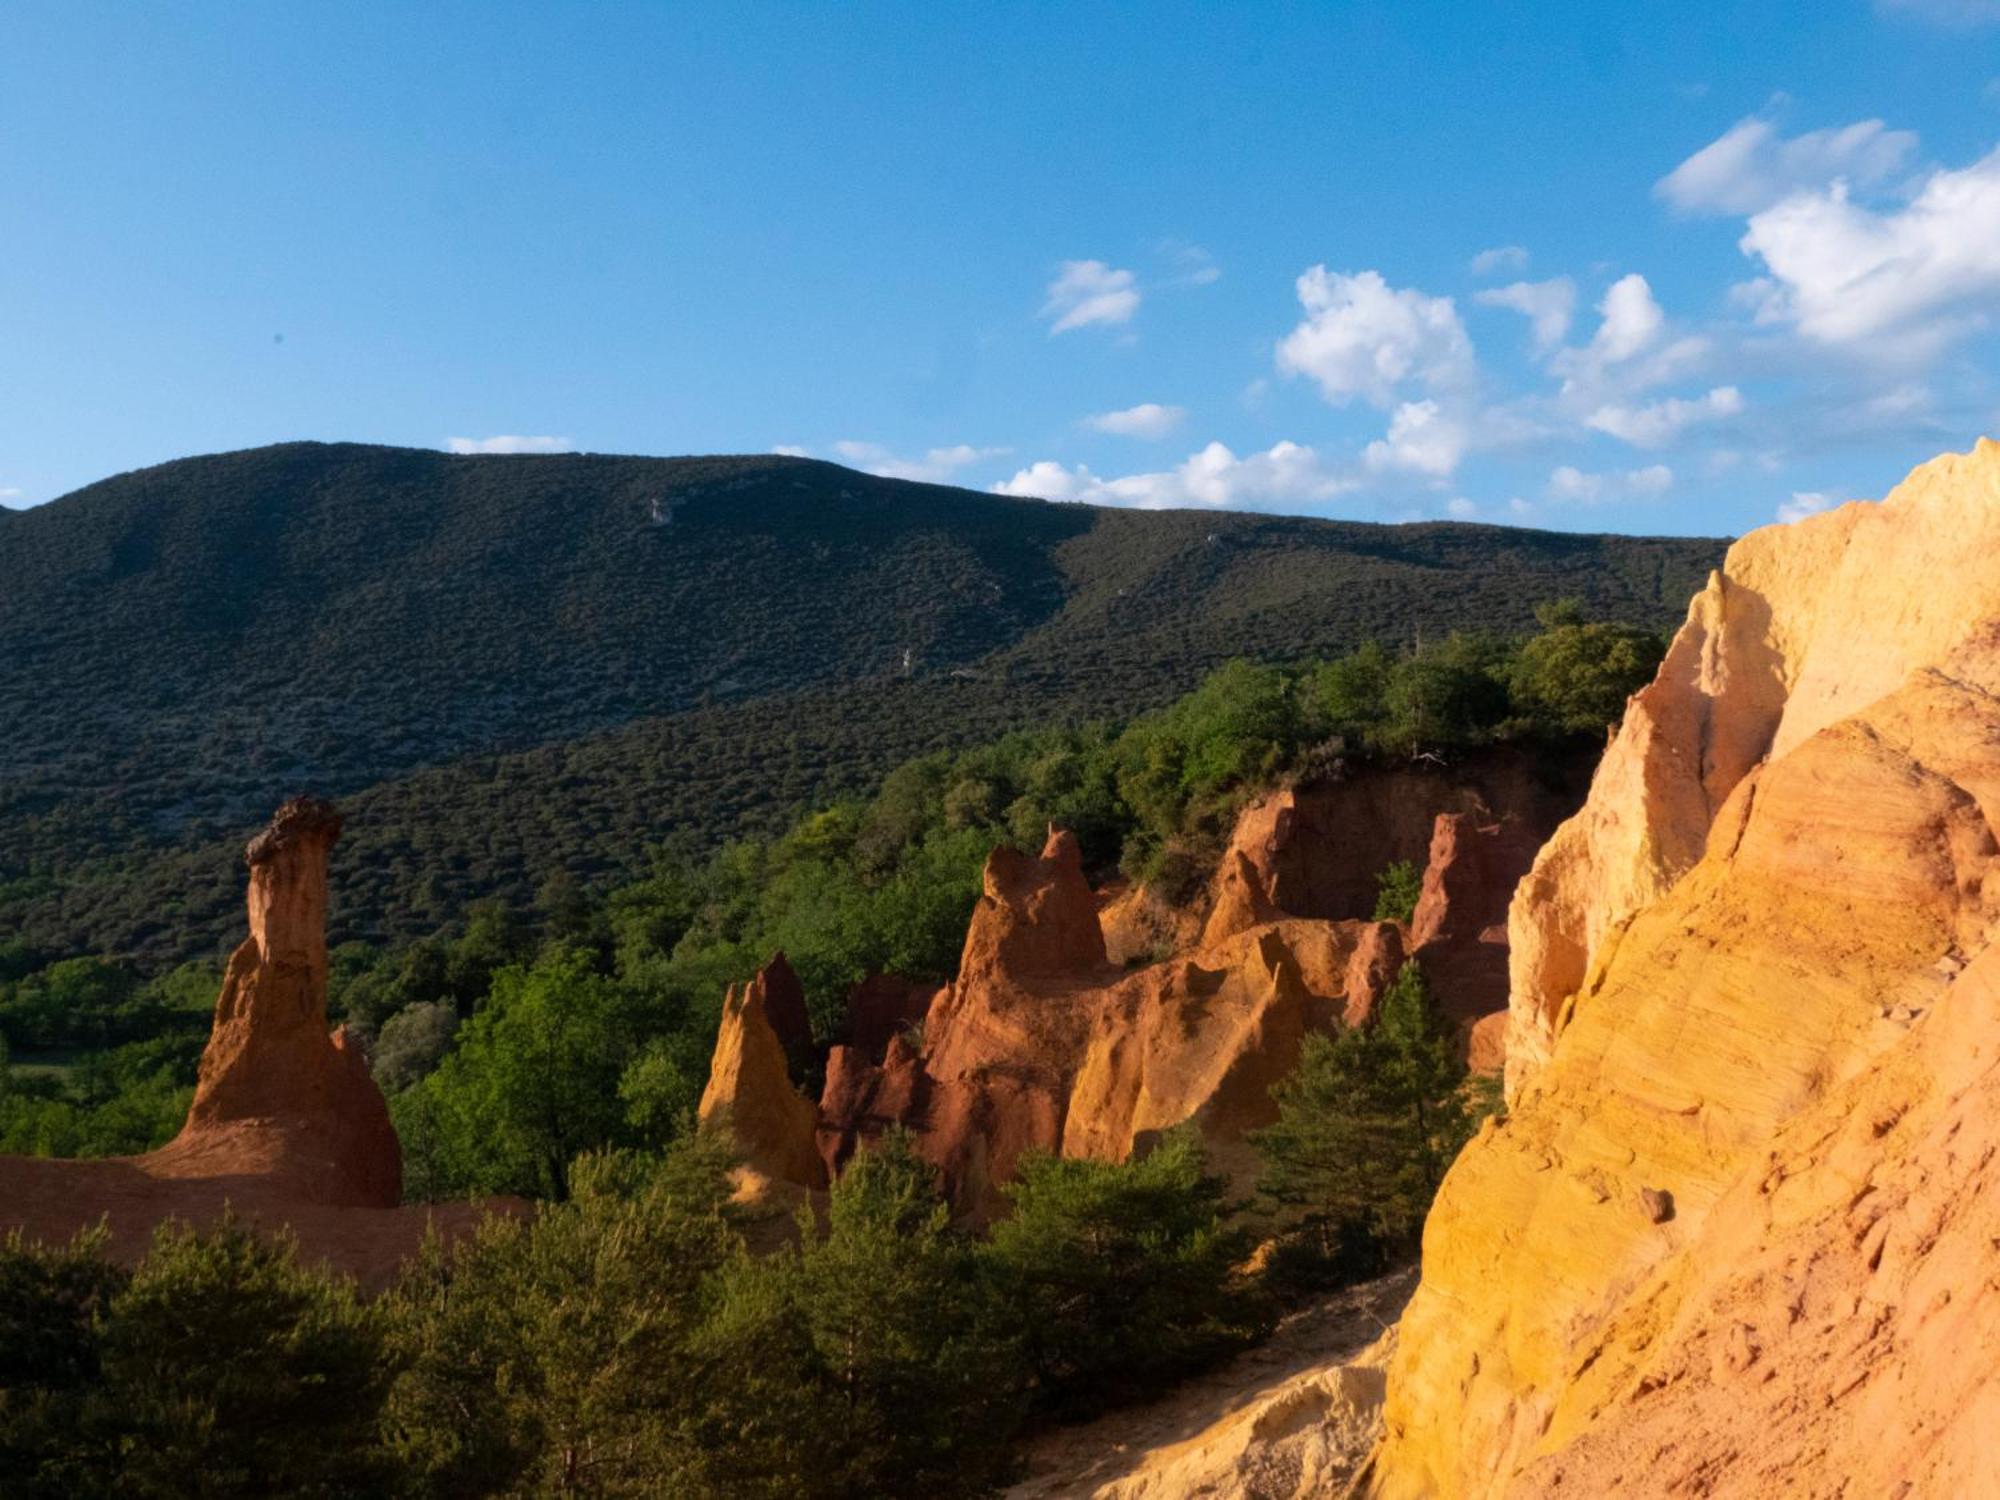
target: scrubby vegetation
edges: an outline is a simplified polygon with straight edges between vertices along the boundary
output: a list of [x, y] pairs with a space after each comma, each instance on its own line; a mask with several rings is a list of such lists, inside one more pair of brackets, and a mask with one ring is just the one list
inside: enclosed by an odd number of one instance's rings
[[[670, 841], [697, 862], [730, 837], [779, 835], [801, 810], [867, 792], [900, 762], [1033, 727], [1125, 720], [1169, 702], [1233, 656], [1285, 662], [1346, 652], [1375, 635], [1397, 652], [1457, 629], [1507, 635], [1530, 628], [1533, 601], [1574, 594], [1597, 620], [1664, 626], [1721, 556], [1718, 541], [1575, 536], [1442, 524], [1389, 527], [1232, 513], [1093, 511], [892, 481], [789, 458], [464, 457], [353, 445], [295, 444], [179, 462], [116, 478], [11, 519], [0, 543], [0, 696], [11, 712], [0, 750], [0, 930], [50, 953], [109, 953], [157, 969], [188, 958], [214, 962], [239, 900], [241, 831], [302, 789], [338, 797], [354, 816], [334, 892], [338, 936], [393, 947], [422, 938], [486, 898], [527, 914], [540, 887], [559, 875], [599, 891], [646, 875], [648, 848]], [[649, 524], [656, 498], [673, 523]]]
[[[475, 907], [459, 930], [384, 951], [351, 941], [334, 951], [330, 1008], [368, 1039], [405, 1146], [407, 1188], [418, 1197], [499, 1191], [561, 1197], [568, 1161], [586, 1149], [658, 1149], [674, 1138], [699, 1095], [724, 991], [782, 949], [800, 974], [821, 1041], [837, 1041], [849, 990], [875, 972], [942, 981], [954, 970], [987, 853], [999, 841], [1036, 848], [1050, 822], [1075, 829], [1096, 872], [1123, 871], [1181, 896], [1208, 875], [1241, 803], [1280, 777], [1326, 770], [1339, 758], [1450, 754], [1498, 741], [1576, 734], [1589, 703], [1613, 717], [1659, 659], [1659, 639], [1629, 628], [1585, 623], [1566, 605], [1550, 612], [1541, 633], [1513, 642], [1450, 634], [1402, 655], [1369, 644], [1338, 658], [1283, 667], [1229, 662], [1183, 699], [1123, 726], [1023, 731], [963, 751], [931, 753], [896, 768], [868, 799], [835, 801], [773, 838], [736, 840], [703, 860], [661, 849], [650, 874], [600, 897], [564, 877], [546, 882], [525, 914], [491, 902]], [[14, 1047], [14, 1081], [0, 1101], [0, 1139], [13, 1149], [71, 1155], [140, 1150], [172, 1133], [184, 1103], [215, 976], [196, 966], [144, 985], [127, 968], [88, 958], [43, 966], [17, 945], [0, 971], [0, 1036]], [[1383, 873], [1384, 912], [1405, 917], [1421, 875], [1413, 869]], [[1590, 694], [1562, 693], [1550, 674], [1594, 685]]]
[[1266, 1305], [1240, 1271], [1218, 1191], [1190, 1141], [1176, 1138], [1130, 1168], [1043, 1161], [1026, 1167], [1005, 1230], [986, 1239], [953, 1231], [926, 1168], [895, 1138], [856, 1159], [831, 1192], [824, 1227], [802, 1215], [796, 1246], [754, 1257], [731, 1215], [725, 1153], [695, 1137], [655, 1160], [599, 1155], [575, 1164], [571, 1199], [526, 1218], [492, 1220], [454, 1253], [432, 1244], [386, 1295], [369, 1302], [234, 1223], [198, 1234], [169, 1225], [135, 1273], [106, 1264], [90, 1236], [65, 1249], [0, 1246], [0, 1492], [26, 1499], [181, 1495], [195, 1474], [204, 1495], [457, 1496], [568, 1494], [857, 1500], [985, 1494], [1007, 1474], [1013, 1441], [1025, 1422], [1067, 1419], [1150, 1389], [1257, 1336]]

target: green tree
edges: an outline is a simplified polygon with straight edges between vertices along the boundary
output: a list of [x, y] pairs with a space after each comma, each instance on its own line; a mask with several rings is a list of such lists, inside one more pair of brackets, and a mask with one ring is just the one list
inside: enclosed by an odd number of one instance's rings
[[936, 1192], [933, 1170], [913, 1154], [906, 1139], [892, 1135], [853, 1158], [830, 1192], [823, 1234], [808, 1209], [799, 1216], [799, 1249], [737, 1264], [725, 1277], [720, 1312], [709, 1338], [739, 1373], [715, 1386], [721, 1430], [785, 1437], [739, 1449], [729, 1459], [736, 1482], [771, 1486], [771, 1493], [825, 1500], [984, 1495], [1005, 1472], [1020, 1414], [1023, 1382], [1015, 1331], [993, 1299], [990, 1279], [975, 1248], [951, 1230], [949, 1211]]
[[1258, 1336], [1266, 1312], [1254, 1289], [1237, 1272], [1246, 1243], [1229, 1219], [1224, 1183], [1207, 1172], [1198, 1138], [1185, 1127], [1161, 1138], [1149, 1153], [1126, 1164], [1033, 1155], [1022, 1159], [1016, 1180], [1005, 1189], [1013, 1211], [994, 1227], [986, 1249], [1023, 1336], [1038, 1406], [1054, 1415], [1075, 1416], [1148, 1393]]
[[701, 1418], [719, 1370], [697, 1352], [716, 1271], [742, 1253], [726, 1217], [728, 1156], [715, 1140], [697, 1136], [674, 1146], [655, 1166], [610, 1156], [584, 1158], [574, 1166], [572, 1199], [526, 1216], [487, 1219], [468, 1242], [449, 1252], [433, 1239], [384, 1302], [388, 1350], [397, 1373], [382, 1416], [385, 1441], [416, 1494], [454, 1497], [520, 1493], [687, 1497], [712, 1496]]
[[1559, 732], [1601, 733], [1621, 720], [1627, 698], [1653, 678], [1666, 649], [1659, 634], [1613, 623], [1584, 624], [1578, 611], [1551, 611], [1543, 615], [1544, 631], [1521, 645], [1508, 670], [1509, 687], [1517, 711], [1542, 727]]
[[1394, 861], [1376, 875], [1377, 899], [1373, 914], [1374, 921], [1406, 923], [1411, 921], [1421, 895], [1423, 873], [1413, 860]]
[[1276, 1122], [1251, 1136], [1264, 1165], [1259, 1189], [1293, 1218], [1292, 1237], [1328, 1259], [1336, 1258], [1356, 1230], [1394, 1248], [1411, 1245], [1449, 1164], [1470, 1135], [1474, 1124], [1462, 1087], [1467, 1076], [1416, 963], [1405, 963], [1383, 998], [1374, 1023], [1329, 1036], [1309, 1035], [1296, 1070], [1272, 1091], [1280, 1112]]
[[13, 1239], [0, 1252], [0, 1485], [9, 1496], [128, 1497], [374, 1496], [382, 1493], [390, 1476], [381, 1462], [374, 1435], [387, 1379], [378, 1317], [346, 1283], [300, 1267], [290, 1241], [265, 1237], [227, 1218], [211, 1230], [164, 1224], [139, 1268], [128, 1275], [101, 1260], [102, 1241], [86, 1237], [61, 1250], [30, 1249]]
[[623, 1143], [627, 1131], [617, 1087], [634, 1031], [627, 997], [613, 979], [595, 970], [592, 955], [564, 944], [549, 948], [532, 968], [508, 967], [496, 974], [487, 1002], [458, 1029], [455, 1045], [435, 1071], [395, 1101], [399, 1130], [407, 1119], [430, 1159], [417, 1181], [445, 1191], [512, 1191], [557, 1198], [566, 1196], [568, 1163], [582, 1152]]

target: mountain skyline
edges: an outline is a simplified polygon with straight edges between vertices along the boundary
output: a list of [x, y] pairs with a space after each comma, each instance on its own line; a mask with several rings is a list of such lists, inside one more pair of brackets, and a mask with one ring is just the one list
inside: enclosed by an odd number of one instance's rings
[[103, 476], [176, 457], [309, 438], [480, 452], [807, 453], [880, 474], [1100, 504], [1248, 509], [1370, 520], [1455, 517], [1579, 530], [1728, 534], [1884, 487], [1916, 460], [2000, 427], [1989, 323], [2000, 296], [2000, 104], [1990, 4], [1889, 0], [1831, 7], [1759, 4], [1700, 19], [1668, 6], [1291, 10], [1273, 6], [996, 13], [733, 7], [727, 20], [634, 8], [556, 14], [521, 5], [282, 12], [224, 3], [169, 17], [24, 3], [0, 22], [1, 205], [13, 230], [0, 291], [0, 505], [32, 506]]

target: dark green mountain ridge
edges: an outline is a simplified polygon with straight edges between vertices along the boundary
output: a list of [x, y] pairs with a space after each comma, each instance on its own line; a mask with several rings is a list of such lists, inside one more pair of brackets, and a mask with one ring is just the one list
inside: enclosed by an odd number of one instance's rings
[[0, 542], [0, 930], [52, 951], [117, 951], [153, 961], [213, 951], [233, 928], [239, 840], [286, 794], [309, 787], [347, 800], [351, 832], [338, 860], [337, 935], [397, 937], [430, 930], [482, 895], [520, 901], [558, 870], [588, 883], [635, 873], [658, 842], [701, 844], [781, 823], [799, 804], [866, 786], [906, 757], [1040, 723], [1120, 718], [1173, 697], [1230, 656], [1282, 659], [1453, 629], [1525, 630], [1537, 601], [1574, 594], [1602, 618], [1667, 625], [1722, 554], [1721, 540], [1575, 535], [1445, 523], [1389, 526], [1224, 512], [1099, 510], [877, 478], [818, 461], [780, 457], [462, 456], [359, 445], [297, 443], [175, 462], [102, 481], [8, 521]]

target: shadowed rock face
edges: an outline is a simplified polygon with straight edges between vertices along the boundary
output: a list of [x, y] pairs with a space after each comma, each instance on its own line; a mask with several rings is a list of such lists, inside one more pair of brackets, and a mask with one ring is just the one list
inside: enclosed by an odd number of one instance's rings
[[2000, 1182], [2000, 662], [2000, 571], [1967, 562], [2000, 555], [2000, 444], [1924, 465], [1888, 497], [1745, 536], [1694, 604], [1654, 683], [1637, 696], [1580, 812], [1544, 847], [1512, 906], [1511, 1112], [1452, 1168], [1425, 1229], [1422, 1286], [1404, 1315], [1373, 1490], [1379, 1496], [2000, 1494], [2000, 1460], [1989, 1440], [2000, 1411]]
[[164, 1177], [218, 1177], [254, 1174], [280, 1182], [301, 1201], [387, 1208], [401, 1201], [400, 1149], [382, 1096], [344, 1027], [328, 1036], [326, 1021], [327, 956], [325, 935], [327, 856], [341, 829], [341, 818], [330, 802], [301, 797], [285, 804], [246, 849], [250, 935], [230, 958], [188, 1119], [176, 1140], [144, 1160], [151, 1174]]

